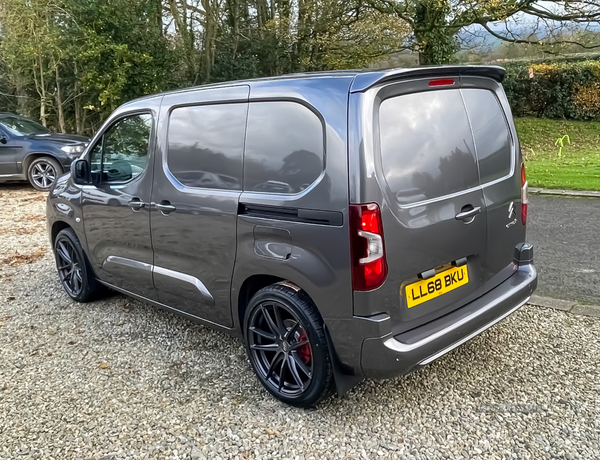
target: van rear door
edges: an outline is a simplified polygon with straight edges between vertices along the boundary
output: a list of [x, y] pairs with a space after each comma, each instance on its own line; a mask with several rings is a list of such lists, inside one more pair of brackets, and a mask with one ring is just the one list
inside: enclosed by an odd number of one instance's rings
[[477, 159], [468, 117], [460, 91], [453, 84], [432, 90], [427, 85], [425, 91], [414, 91], [414, 83], [388, 86], [375, 101], [375, 112], [379, 135], [376, 141], [377, 175], [383, 197], [382, 216], [388, 271], [387, 281], [381, 290], [388, 292], [389, 297], [398, 299], [398, 319], [404, 324], [422, 321], [459, 307], [482, 293], [487, 245], [485, 199], [479, 184]]
[[514, 246], [525, 238], [522, 224], [507, 227], [509, 207], [512, 201], [515, 212], [520, 215], [519, 184], [515, 183], [516, 134], [506, 114], [510, 113], [499, 81], [479, 76], [462, 76], [440, 69], [440, 77], [428, 70], [427, 78], [411, 76], [399, 81], [379, 85], [351, 94], [350, 110], [359, 114], [356, 129], [358, 136], [350, 145], [359, 145], [356, 155], [360, 160], [356, 163], [352, 149], [350, 153], [351, 179], [351, 203], [377, 202], [381, 208], [386, 259], [388, 270], [386, 281], [376, 290], [354, 293], [355, 315], [366, 316], [381, 312], [390, 313], [395, 333], [407, 330], [446, 314], [472, 301], [511, 275]]
[[525, 241], [525, 223], [521, 219], [521, 179], [520, 168], [521, 160], [518, 147], [518, 141], [507, 100], [501, 85], [490, 79], [463, 79], [463, 87], [461, 91], [470, 120], [479, 164], [480, 180], [486, 203], [487, 215], [487, 255], [484, 268], [485, 291], [491, 289], [509, 277], [513, 272], [513, 257], [514, 249], [517, 244]]

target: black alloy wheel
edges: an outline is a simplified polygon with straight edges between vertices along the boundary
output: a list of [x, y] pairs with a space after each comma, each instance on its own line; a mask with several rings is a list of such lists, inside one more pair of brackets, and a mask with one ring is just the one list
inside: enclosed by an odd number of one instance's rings
[[57, 239], [56, 246], [56, 256], [59, 275], [63, 287], [71, 297], [76, 297], [81, 294], [83, 287], [82, 262], [79, 259], [76, 251], [70, 240], [66, 238]]
[[296, 396], [304, 392], [309, 385], [313, 375], [313, 368], [312, 349], [307, 335], [298, 318], [287, 308], [283, 304], [273, 301], [265, 301], [260, 304], [250, 319], [249, 334], [249, 345], [253, 360], [258, 366], [261, 373], [267, 382], [283, 395]]
[[289, 404], [300, 407], [312, 406], [329, 394], [333, 380], [332, 366], [322, 321], [313, 303], [303, 291], [297, 291], [285, 285], [273, 285], [259, 291], [250, 302], [245, 321], [245, 336], [248, 355], [255, 372], [266, 389], [279, 399]]
[[54, 251], [58, 273], [62, 285], [67, 294], [74, 300], [84, 303], [89, 301], [100, 291], [100, 287], [91, 269], [78, 239], [74, 231], [70, 228], [66, 228], [59, 232], [55, 239], [54, 246]]

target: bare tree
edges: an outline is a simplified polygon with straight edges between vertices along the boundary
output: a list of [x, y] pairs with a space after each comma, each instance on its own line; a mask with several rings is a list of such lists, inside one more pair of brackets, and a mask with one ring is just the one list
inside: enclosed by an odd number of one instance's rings
[[[458, 49], [458, 35], [463, 29], [473, 26], [480, 26], [488, 33], [500, 40], [515, 43], [543, 44], [546, 40], [553, 40], [558, 43], [576, 43], [585, 48], [598, 45], [573, 41], [558, 33], [568, 24], [598, 24], [600, 20], [600, 0], [562, 1], [512, 0], [501, 2], [495, 0], [364, 0], [368, 5], [380, 12], [395, 15], [408, 23], [412, 31], [411, 37], [400, 44], [399, 48], [412, 50], [419, 52], [420, 64], [446, 64]], [[524, 18], [531, 17], [544, 27], [546, 34], [544, 39], [531, 39], [523, 35], [524, 31], [517, 22], [508, 20], [515, 17]], [[500, 30], [492, 25], [503, 21], [506, 26], [505, 30]]]

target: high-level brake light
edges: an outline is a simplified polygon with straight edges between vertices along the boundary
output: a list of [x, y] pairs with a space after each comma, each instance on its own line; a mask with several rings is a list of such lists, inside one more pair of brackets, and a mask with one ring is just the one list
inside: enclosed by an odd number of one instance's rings
[[453, 78], [445, 78], [441, 79], [437, 79], [429, 81], [429, 86], [450, 86], [454, 85], [455, 81]]

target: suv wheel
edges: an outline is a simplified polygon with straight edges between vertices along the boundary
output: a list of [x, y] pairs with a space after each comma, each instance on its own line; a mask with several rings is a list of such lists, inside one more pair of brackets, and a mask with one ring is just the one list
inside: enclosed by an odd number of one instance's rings
[[74, 300], [82, 303], [89, 302], [99, 290], [99, 285], [96, 280], [78, 239], [74, 231], [70, 228], [66, 228], [59, 232], [54, 243], [54, 253], [58, 272], [61, 283], [67, 294]]
[[43, 191], [49, 191], [56, 180], [62, 172], [62, 168], [57, 161], [49, 157], [40, 157], [31, 162], [27, 171], [27, 176], [29, 181], [36, 190]]
[[322, 319], [314, 304], [304, 291], [297, 291], [285, 285], [275, 284], [259, 290], [251, 300], [246, 311], [244, 322], [244, 334], [247, 352], [252, 366], [261, 383], [274, 396], [285, 403], [299, 407], [308, 407], [313, 406], [330, 394], [333, 382], [333, 370], [329, 348], [327, 343]]

